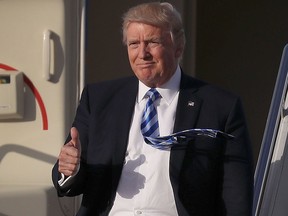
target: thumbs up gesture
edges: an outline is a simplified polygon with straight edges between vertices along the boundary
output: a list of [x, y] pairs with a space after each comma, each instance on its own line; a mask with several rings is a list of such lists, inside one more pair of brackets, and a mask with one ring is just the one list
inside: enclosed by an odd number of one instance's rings
[[81, 144], [80, 142], [78, 130], [74, 127], [72, 127], [70, 132], [71, 138], [71, 140], [62, 147], [58, 158], [59, 161], [58, 166], [58, 171], [66, 176], [70, 176], [76, 174], [78, 170], [80, 162], [81, 152]]

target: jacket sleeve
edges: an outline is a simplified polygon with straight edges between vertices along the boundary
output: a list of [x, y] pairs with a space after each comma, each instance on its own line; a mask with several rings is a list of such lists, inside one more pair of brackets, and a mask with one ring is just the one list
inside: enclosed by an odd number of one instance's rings
[[[77, 109], [76, 115], [72, 126], [78, 129], [80, 135], [81, 149], [82, 150], [81, 155], [81, 159], [80, 168], [77, 174], [64, 185], [60, 187], [58, 182], [61, 178], [61, 173], [58, 172], [58, 160], [55, 164], [52, 170], [52, 180], [55, 187], [57, 191], [59, 196], [75, 196], [80, 194], [83, 192], [85, 185], [85, 178], [86, 173], [85, 169], [86, 165], [86, 152], [88, 141], [88, 137], [89, 117], [90, 113], [88, 93], [87, 87], [85, 87], [82, 93], [80, 103]], [[65, 144], [72, 138], [68, 135]]]
[[253, 186], [253, 173], [252, 152], [248, 133], [243, 110], [242, 105], [239, 99], [237, 99], [234, 104], [228, 117], [225, 127], [225, 132], [232, 134], [236, 137], [235, 138], [227, 141], [224, 151], [223, 166], [223, 184], [222, 189], [223, 192], [222, 197], [224, 202], [224, 206], [227, 216], [248, 216], [252, 215]]

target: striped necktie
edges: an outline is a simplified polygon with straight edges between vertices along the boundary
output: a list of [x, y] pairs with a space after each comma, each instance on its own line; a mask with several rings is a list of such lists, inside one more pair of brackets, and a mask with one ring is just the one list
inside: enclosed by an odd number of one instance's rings
[[148, 91], [147, 90], [146, 96], [148, 96], [148, 100], [145, 107], [142, 118], [141, 127], [141, 131], [144, 137], [158, 137], [159, 135], [159, 129], [158, 118], [156, 109], [154, 105], [154, 101], [158, 99], [160, 96], [159, 92], [155, 89], [153, 88]]
[[189, 142], [199, 136], [205, 137], [209, 137], [215, 139], [222, 139], [230, 140], [235, 138], [234, 135], [226, 133], [216, 129], [202, 129], [196, 128], [194, 129], [189, 129], [174, 133], [170, 135], [159, 137], [144, 137], [145, 142], [150, 145], [158, 149], [160, 149], [164, 150], [169, 149], [172, 147], [182, 148], [186, 146]]

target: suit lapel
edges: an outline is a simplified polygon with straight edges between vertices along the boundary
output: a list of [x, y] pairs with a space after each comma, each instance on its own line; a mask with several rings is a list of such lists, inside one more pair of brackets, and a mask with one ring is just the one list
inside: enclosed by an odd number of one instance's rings
[[193, 128], [195, 126], [202, 101], [192, 93], [196, 92], [195, 91], [195, 89], [184, 88], [180, 89], [180, 90], [178, 102], [174, 127], [174, 132], [178, 132], [179, 131]]
[[124, 87], [123, 89], [119, 90], [116, 94], [117, 94], [116, 99], [117, 103], [114, 103], [113, 108], [117, 114], [114, 119], [113, 126], [114, 130], [112, 133], [114, 137], [113, 140], [115, 148], [113, 157], [114, 161], [113, 164], [119, 164], [123, 163], [123, 159], [124, 159], [127, 146], [129, 133], [132, 117], [134, 110], [136, 97], [138, 90], [138, 81], [135, 79]]
[[[183, 130], [194, 128], [196, 124], [202, 102], [202, 100], [196, 96], [197, 89], [198, 91], [199, 84], [196, 80], [182, 73], [178, 102], [174, 127], [174, 132], [177, 132]], [[180, 172], [185, 154], [185, 148], [172, 148], [170, 156], [170, 172], [171, 182], [175, 190], [178, 182]]]

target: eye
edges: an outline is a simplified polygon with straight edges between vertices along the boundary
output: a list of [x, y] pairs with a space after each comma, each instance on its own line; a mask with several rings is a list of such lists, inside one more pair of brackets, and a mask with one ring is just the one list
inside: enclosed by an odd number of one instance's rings
[[161, 45], [161, 41], [159, 39], [156, 39], [149, 41], [149, 43], [148, 43], [150, 47], [156, 47], [160, 45]]
[[128, 42], [128, 47], [132, 49], [134, 49], [138, 47], [139, 46], [139, 42], [135, 41], [130, 41], [132, 42]]

